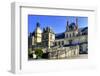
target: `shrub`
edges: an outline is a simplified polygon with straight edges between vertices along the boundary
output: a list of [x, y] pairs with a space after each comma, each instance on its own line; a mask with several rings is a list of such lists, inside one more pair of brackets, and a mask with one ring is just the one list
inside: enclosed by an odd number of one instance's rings
[[43, 53], [42, 49], [35, 49], [35, 53], [37, 57], [38, 58], [42, 58]]
[[28, 57], [31, 58], [32, 58], [32, 48], [28, 48]]

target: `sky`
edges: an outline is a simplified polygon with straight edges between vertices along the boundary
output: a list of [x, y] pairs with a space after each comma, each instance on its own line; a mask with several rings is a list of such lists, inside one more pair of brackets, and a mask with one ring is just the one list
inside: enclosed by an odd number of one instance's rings
[[[39, 22], [40, 23], [40, 27], [42, 31], [43, 29], [43, 28], [48, 26], [52, 28], [52, 30], [56, 33], [60, 33], [65, 32], [67, 23], [68, 20], [69, 22], [69, 24], [73, 22], [75, 23], [76, 19], [76, 16], [52, 16], [48, 15], [50, 16], [42, 15], [28, 15], [28, 33], [29, 33], [33, 32], [36, 28], [36, 23]], [[78, 21], [78, 26], [79, 28], [83, 27], [87, 27], [88, 25], [88, 17], [78, 17], [77, 15]]]

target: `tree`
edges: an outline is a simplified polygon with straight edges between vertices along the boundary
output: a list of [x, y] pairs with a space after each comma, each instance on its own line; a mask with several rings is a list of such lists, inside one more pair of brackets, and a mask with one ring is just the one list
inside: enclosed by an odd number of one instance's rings
[[38, 49], [40, 48], [36, 49], [35, 48], [35, 53], [37, 57], [38, 58], [42, 58], [43, 53], [42, 49]]
[[30, 58], [34, 57], [32, 55], [32, 48], [28, 48], [28, 57]]

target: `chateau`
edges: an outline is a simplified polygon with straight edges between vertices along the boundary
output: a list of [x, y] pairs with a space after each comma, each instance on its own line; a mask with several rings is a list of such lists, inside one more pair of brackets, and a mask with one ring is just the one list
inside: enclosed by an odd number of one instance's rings
[[47, 27], [43, 28], [43, 31], [40, 27], [40, 23], [38, 23], [36, 24], [36, 28], [33, 32], [29, 34], [28, 39], [28, 48], [32, 48], [32, 51], [34, 51], [34, 48], [42, 48], [44, 53], [48, 53], [48, 58], [53, 59], [60, 58], [58, 59], [63, 58], [67, 58], [75, 56], [79, 56], [77, 55], [84, 53], [88, 53], [88, 27], [80, 28], [78, 26], [78, 19], [77, 17], [75, 22], [69, 24], [69, 21], [66, 22], [66, 27], [65, 25], [66, 30], [64, 32], [60, 33], [56, 33], [49, 27]]

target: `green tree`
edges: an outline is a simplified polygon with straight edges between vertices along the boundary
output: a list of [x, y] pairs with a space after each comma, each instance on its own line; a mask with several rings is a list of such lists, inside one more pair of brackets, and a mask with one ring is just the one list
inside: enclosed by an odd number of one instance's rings
[[32, 48], [28, 48], [28, 57], [30, 58], [34, 57], [32, 55]]
[[39, 49], [35, 49], [35, 53], [37, 56], [37, 58], [42, 58], [43, 53], [42, 49], [38, 48]]

